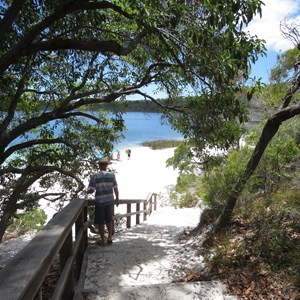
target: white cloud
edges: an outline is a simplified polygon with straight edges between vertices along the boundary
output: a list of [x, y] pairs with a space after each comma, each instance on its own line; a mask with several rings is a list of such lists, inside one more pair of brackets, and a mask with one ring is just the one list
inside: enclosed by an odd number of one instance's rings
[[268, 50], [280, 51], [284, 51], [293, 47], [292, 42], [284, 38], [280, 30], [280, 22], [288, 17], [299, 18], [299, 25], [300, 23], [300, 0], [264, 0], [265, 5], [262, 8], [262, 18], [257, 17], [251, 22], [247, 28], [251, 35], [257, 35], [259, 39], [264, 39], [266, 42], [266, 46]]

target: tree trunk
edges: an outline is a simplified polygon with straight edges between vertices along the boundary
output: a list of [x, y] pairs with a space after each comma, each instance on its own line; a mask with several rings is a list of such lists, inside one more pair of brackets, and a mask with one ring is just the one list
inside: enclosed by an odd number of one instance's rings
[[16, 198], [14, 199], [11, 198], [13, 197], [10, 197], [7, 202], [7, 204], [3, 204], [1, 208], [2, 212], [3, 211], [0, 221], [0, 242], [1, 242], [7, 228], [7, 227], [10, 223], [11, 218], [13, 215], [17, 210], [17, 202]]
[[19, 201], [21, 193], [26, 193], [30, 185], [31, 186], [35, 181], [37, 176], [38, 177], [39, 177], [39, 173], [38, 173], [34, 176], [29, 177], [30, 173], [28, 170], [31, 168], [27, 168], [29, 169], [24, 170], [22, 175], [18, 179], [16, 183], [13, 191], [11, 194], [4, 203], [1, 204], [1, 208], [2, 214], [0, 220], [0, 241], [1, 243], [2, 239], [7, 227], [10, 223], [11, 217], [17, 212], [18, 206], [18, 199]]
[[232, 214], [238, 198], [242, 192], [248, 180], [255, 170], [259, 163], [261, 158], [265, 151], [268, 145], [277, 132], [282, 122], [292, 118], [295, 116], [300, 114], [300, 106], [295, 106], [297, 107], [292, 107], [283, 109], [269, 118], [264, 127], [258, 142], [246, 167], [243, 173], [237, 182], [226, 202], [224, 209], [213, 228], [213, 233], [217, 233], [221, 231], [224, 227], [228, 226], [231, 219]]

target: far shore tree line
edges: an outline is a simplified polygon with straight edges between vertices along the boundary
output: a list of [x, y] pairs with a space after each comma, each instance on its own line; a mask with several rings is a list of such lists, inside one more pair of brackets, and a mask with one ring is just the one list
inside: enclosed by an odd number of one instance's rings
[[[250, 67], [265, 51], [264, 42], [243, 30], [256, 15], [261, 15], [263, 2], [258, 0], [225, 1], [163, 1], [125, 0], [103, 1], [71, 0], [63, 2], [22, 0], [18, 1], [3, 1], [0, 5], [0, 35], [1, 39], [0, 66], [0, 87], [1, 103], [0, 126], [0, 178], [1, 182], [0, 199], [0, 240], [8, 226], [19, 211], [36, 209], [40, 199], [62, 203], [84, 195], [83, 180], [96, 170], [96, 149], [100, 147], [107, 153], [111, 152], [114, 143], [119, 142], [124, 126], [122, 111], [137, 108], [142, 102], [124, 103], [127, 96], [139, 96], [155, 105], [174, 128], [182, 133], [194, 151], [187, 155], [194, 155], [200, 162], [207, 162], [207, 148], [227, 151], [236, 147], [245, 130], [244, 125], [249, 119], [249, 104], [256, 92], [262, 90], [262, 83], [256, 79], [245, 92], [244, 88], [249, 79]], [[288, 74], [275, 75], [274, 87], [281, 87], [279, 92], [270, 91], [271, 98], [266, 96], [264, 108], [270, 109], [260, 136], [247, 164], [225, 199], [223, 209], [214, 224], [211, 235], [228, 226], [237, 201], [245, 186], [258, 165], [267, 147], [282, 123], [299, 115], [298, 91], [300, 86], [299, 65], [294, 61], [294, 69], [286, 68]], [[295, 53], [299, 52], [300, 46], [295, 23], [291, 25], [282, 22], [282, 31], [295, 45]], [[146, 93], [144, 88], [154, 85], [169, 96], [167, 101], [161, 101]], [[114, 114], [108, 114], [101, 108], [119, 104], [122, 109], [114, 110]], [[53, 184], [59, 184], [62, 189], [49, 192]], [[183, 98], [184, 92], [193, 90], [193, 94]], [[283, 83], [284, 76], [291, 76], [291, 80]], [[38, 182], [40, 191], [34, 187]]]

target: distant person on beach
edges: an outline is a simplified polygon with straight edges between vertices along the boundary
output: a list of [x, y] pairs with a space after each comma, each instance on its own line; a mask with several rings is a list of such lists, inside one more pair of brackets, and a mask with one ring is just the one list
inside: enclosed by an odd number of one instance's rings
[[[106, 225], [108, 231], [107, 244], [112, 244], [113, 216], [113, 210], [114, 202], [118, 207], [119, 203], [119, 192], [117, 183], [116, 178], [114, 173], [107, 171], [108, 165], [112, 163], [106, 158], [101, 158], [98, 162], [100, 172], [97, 173], [91, 176], [87, 192], [91, 193], [95, 192], [95, 212], [94, 223], [99, 226], [99, 230], [100, 238], [96, 243], [102, 246], [106, 245], [105, 240], [105, 230], [104, 225]], [[115, 201], [114, 198], [114, 193], [115, 195]]]
[[128, 149], [125, 151], [127, 154], [129, 160], [131, 156], [131, 149]]

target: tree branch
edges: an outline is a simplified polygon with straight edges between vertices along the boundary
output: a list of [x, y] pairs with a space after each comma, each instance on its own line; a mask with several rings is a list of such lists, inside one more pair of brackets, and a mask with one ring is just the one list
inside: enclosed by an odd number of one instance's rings
[[75, 145], [68, 140], [59, 138], [55, 138], [57, 139], [37, 139], [21, 143], [17, 144], [6, 149], [2, 156], [0, 160], [0, 164], [2, 164], [2, 162], [15, 152], [17, 151], [31, 147], [35, 145], [46, 144], [64, 144], [74, 149], [76, 148], [76, 145]]
[[[87, 0], [70, 0], [72, 1], [67, 1], [54, 9], [54, 13], [46, 18], [42, 21], [31, 28], [24, 36], [16, 46], [0, 58], [0, 76], [2, 76], [3, 72], [13, 63], [23, 56], [40, 51], [66, 49], [73, 49], [95, 51], [102, 51], [109, 52], [107, 45], [112, 43], [105, 42], [106, 46], [102, 49], [98, 42], [97, 48], [93, 43], [89, 48], [86, 43], [80, 44], [73, 40], [67, 41], [70, 47], [74, 46], [76, 48], [68, 48], [65, 43], [58, 39], [57, 43], [53, 42], [53, 41], [37, 44], [32, 48], [31, 46], [33, 41], [36, 40], [38, 35], [53, 24], [71, 13], [80, 10], [111, 9], [126, 17], [126, 18], [133, 18], [119, 7], [107, 1], [95, 2], [91, 2]], [[123, 50], [123, 55], [132, 51], [135, 43], [131, 43], [128, 47]], [[113, 43], [115, 47], [120, 49], [116, 43]], [[141, 36], [138, 36], [136, 40], [137, 42]], [[60, 44], [62, 48], [58, 48]]]
[[113, 53], [120, 56], [124, 56], [132, 52], [140, 42], [149, 32], [145, 30], [140, 33], [127, 44], [127, 46], [123, 46], [117, 42], [113, 40], [95, 41], [80, 41], [76, 39], [60, 39], [58, 38], [43, 42], [38, 43], [34, 43], [29, 46], [21, 53], [25, 56], [42, 51], [70, 50], [74, 50], [91, 51], [103, 53]]
[[1, 124], [0, 129], [0, 137], [2, 136], [5, 131], [6, 131], [8, 126], [14, 117], [15, 111], [16, 108], [22, 94], [23, 94], [25, 85], [28, 78], [30, 74], [31, 65], [32, 59], [30, 58], [29, 57], [25, 65], [22, 76], [19, 81], [17, 87], [17, 89], [9, 105], [7, 115]]
[[[40, 194], [35, 198], [36, 200], [45, 199], [51, 202], [56, 202], [56, 201], [61, 199], [67, 194], [65, 193], [43, 193], [45, 194]], [[47, 199], [49, 198], [47, 197], [54, 197], [55, 196], [56, 198]]]
[[8, 173], [21, 174], [21, 175], [17, 182], [16, 186], [14, 190], [18, 192], [19, 194], [27, 190], [29, 186], [30, 186], [36, 181], [46, 174], [50, 173], [57, 172], [66, 176], [72, 178], [79, 183], [80, 186], [84, 185], [83, 184], [80, 179], [71, 172], [56, 166], [52, 166], [44, 165], [34, 166], [30, 165], [24, 169], [11, 167], [0, 169], [0, 176], [6, 173]]
[[14, 0], [10, 7], [9, 7], [0, 23], [0, 40], [2, 40], [7, 33], [11, 30], [11, 26], [15, 19], [19, 14], [22, 8], [26, 1], [27, 0]]
[[297, 71], [298, 75], [297, 73], [294, 77], [295, 78], [292, 83], [292, 85], [288, 91], [287, 92], [283, 100], [283, 103], [282, 108], [284, 108], [288, 107], [293, 98], [294, 94], [300, 89], [300, 73], [298, 72]]
[[39, 175], [34, 175], [33, 178], [36, 178], [33, 182], [40, 178], [44, 175], [48, 173], [58, 172], [59, 173], [66, 176], [67, 177], [73, 178], [78, 183], [81, 188], [83, 185], [82, 181], [76, 176], [75, 176], [73, 172], [70, 172], [66, 170], [56, 166], [43, 166], [39, 165], [41, 166], [29, 166], [24, 170], [23, 175], [25, 175], [28, 177], [30, 174], [35, 173]]

